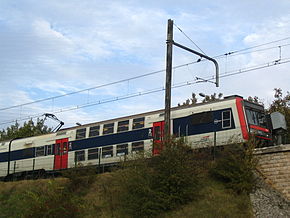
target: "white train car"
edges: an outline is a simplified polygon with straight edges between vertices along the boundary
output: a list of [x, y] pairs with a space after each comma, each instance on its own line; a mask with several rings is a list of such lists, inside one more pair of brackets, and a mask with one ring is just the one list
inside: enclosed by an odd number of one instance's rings
[[[3, 142], [0, 142], [0, 177], [4, 177], [16, 175], [20, 177], [31, 174], [44, 173], [53, 173], [80, 165], [85, 166], [90, 165], [94, 165], [102, 167], [109, 166], [117, 163], [126, 156], [137, 152], [144, 151], [151, 152], [157, 155], [160, 151], [158, 147], [152, 148], [152, 144], [162, 143], [163, 138], [164, 120], [164, 110], [159, 110], [150, 112], [78, 126], [61, 130], [55, 133]], [[238, 96], [231, 96], [217, 101], [192, 105], [172, 108], [171, 115], [171, 134], [177, 137], [185, 137], [192, 146], [194, 148], [213, 146], [213, 144], [220, 145], [228, 144], [230, 141], [235, 142], [245, 142], [249, 137], [249, 133], [254, 132], [257, 137], [267, 142], [271, 142], [270, 130], [266, 121], [263, 106], [249, 102]]]

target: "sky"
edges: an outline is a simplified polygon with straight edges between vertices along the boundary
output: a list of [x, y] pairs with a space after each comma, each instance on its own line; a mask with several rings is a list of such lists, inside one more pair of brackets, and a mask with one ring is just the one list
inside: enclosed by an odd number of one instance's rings
[[[52, 0], [48, 1], [38, 0], [0, 0], [0, 129], [10, 126], [16, 120], [20, 123], [32, 117], [33, 119], [42, 118], [44, 113], [52, 113], [65, 123], [65, 127], [74, 126], [77, 122], [83, 124], [160, 109], [164, 107], [164, 90], [165, 80], [167, 19], [174, 20], [174, 41], [211, 57], [215, 57], [219, 64], [221, 77], [219, 88], [209, 82], [197, 82], [196, 78], [212, 79], [215, 74], [214, 63], [204, 60], [196, 63], [199, 57], [176, 47], [173, 48], [173, 66], [180, 66], [172, 69], [173, 77], [172, 106], [182, 103], [194, 93], [223, 93], [225, 97], [229, 95], [252, 96], [258, 96], [267, 107], [273, 99], [274, 88], [281, 88], [285, 94], [289, 91], [290, 43], [290, 0], [247, 0], [241, 1], [227, 0], [205, 1], [195, 0], [123, 1], [73, 0], [68, 1]], [[57, 122], [47, 121], [49, 126], [55, 127]], [[138, 78], [146, 73], [151, 75]]]

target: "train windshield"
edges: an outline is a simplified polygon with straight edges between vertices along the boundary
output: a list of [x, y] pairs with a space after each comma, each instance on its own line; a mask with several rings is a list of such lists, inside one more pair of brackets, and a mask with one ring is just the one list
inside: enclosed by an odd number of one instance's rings
[[252, 108], [246, 108], [246, 113], [248, 122], [250, 125], [254, 125], [266, 128], [267, 127], [266, 124], [266, 120], [265, 116], [264, 111], [260, 111], [251, 109]]

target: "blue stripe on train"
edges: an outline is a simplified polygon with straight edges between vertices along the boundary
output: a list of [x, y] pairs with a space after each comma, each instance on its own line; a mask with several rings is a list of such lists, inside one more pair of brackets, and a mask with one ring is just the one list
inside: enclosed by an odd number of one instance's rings
[[80, 140], [72, 141], [72, 150], [78, 150], [96, 147], [100, 147], [108, 145], [112, 145], [126, 143], [135, 141], [139, 141], [149, 139], [149, 129], [152, 129], [150, 128], [146, 128], [144, 129], [136, 130], [113, 134], [90, 138]]
[[[24, 149], [13, 151], [10, 152], [10, 161], [12, 161], [24, 159], [30, 158], [34, 157], [35, 152], [35, 148], [27, 148], [25, 149]], [[4, 152], [6, 153], [0, 153], [0, 162], [7, 162], [8, 160], [8, 152]]]
[[[205, 123], [192, 125], [193, 119], [194, 119], [194, 115], [198, 115], [199, 114], [195, 114], [180, 118], [174, 119], [173, 124], [173, 134], [177, 136], [187, 136], [191, 135], [202, 134], [217, 131], [215, 132], [233, 129], [235, 128], [235, 126], [231, 108], [227, 108], [227, 109], [212, 111], [212, 119], [209, 121]], [[222, 121], [221, 123], [222, 117], [222, 112], [226, 112], [224, 111], [231, 111], [231, 126], [228, 128], [222, 128]], [[215, 125], [214, 120], [219, 121]]]
[[[72, 146], [72, 150], [78, 150], [90, 148], [95, 147], [99, 147], [109, 145], [119, 144], [126, 143], [134, 141], [139, 141], [149, 139], [148, 133], [150, 128], [145, 128], [143, 129], [142, 129], [107, 135], [95, 137], [93, 138], [88, 138], [80, 140], [72, 141], [70, 142]], [[26, 148], [28, 149], [24, 149], [13, 151], [11, 151], [10, 156], [10, 161], [20, 160], [23, 159], [34, 158], [35, 156], [35, 148]], [[5, 153], [0, 153], [0, 162], [7, 162], [8, 160], [8, 152], [3, 152]]]

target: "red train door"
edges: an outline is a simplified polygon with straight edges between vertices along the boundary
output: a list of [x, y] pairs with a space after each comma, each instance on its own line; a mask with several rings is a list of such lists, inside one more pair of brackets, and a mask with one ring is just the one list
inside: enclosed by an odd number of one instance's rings
[[159, 155], [163, 147], [164, 131], [164, 121], [160, 121], [162, 122], [157, 122], [153, 123], [153, 152], [152, 150], [153, 155]]
[[64, 138], [66, 139], [62, 139], [56, 140], [55, 147], [54, 168], [54, 170], [65, 169], [68, 167], [68, 138]]

